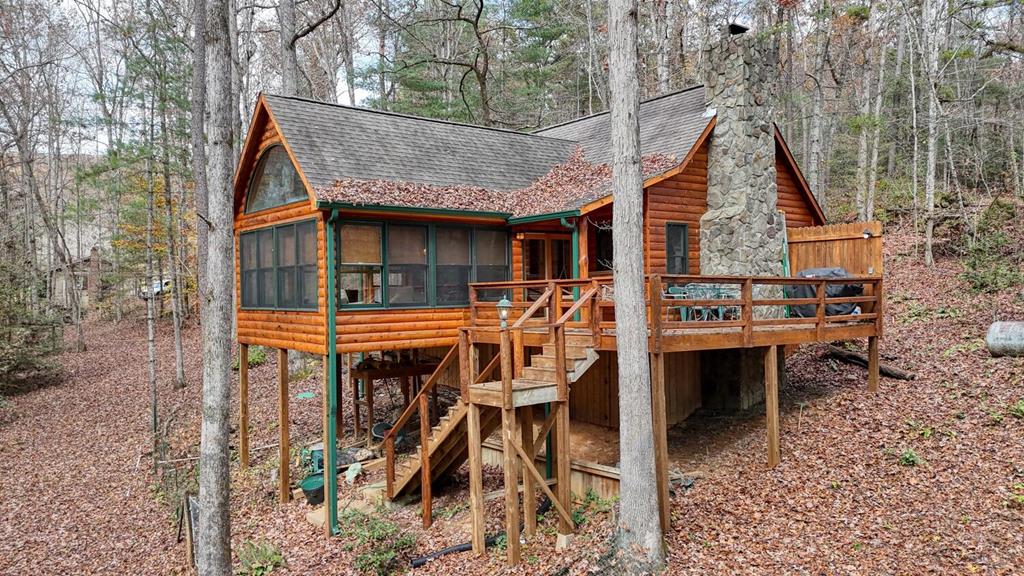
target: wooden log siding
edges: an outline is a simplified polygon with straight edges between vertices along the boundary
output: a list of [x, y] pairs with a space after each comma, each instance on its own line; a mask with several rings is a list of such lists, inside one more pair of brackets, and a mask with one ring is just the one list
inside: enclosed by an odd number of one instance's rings
[[[241, 344], [258, 345], [295, 350], [317, 354], [324, 354], [326, 350], [326, 277], [325, 273], [326, 253], [325, 221], [320, 211], [313, 209], [308, 202], [299, 202], [250, 214], [240, 213], [235, 216], [235, 275], [237, 323], [237, 339]], [[241, 299], [241, 280], [239, 243], [241, 233], [263, 227], [311, 219], [316, 217], [317, 225], [318, 300], [318, 310], [297, 311], [262, 309], [242, 309], [240, 305]]]
[[[645, 247], [649, 273], [667, 273], [666, 262], [665, 227], [668, 222], [688, 224], [688, 266], [690, 274], [700, 274], [700, 219], [707, 209], [707, 144], [703, 144], [685, 170], [670, 178], [647, 187], [646, 208], [646, 224]], [[809, 202], [798, 187], [796, 175], [780, 146], [776, 145], [776, 158], [778, 197], [778, 209], [786, 213], [787, 230], [818, 224]]]
[[469, 323], [469, 308], [428, 308], [424, 309], [404, 309], [340, 310], [337, 315], [337, 349], [339, 353], [438, 347], [454, 345], [458, 339], [458, 328]]

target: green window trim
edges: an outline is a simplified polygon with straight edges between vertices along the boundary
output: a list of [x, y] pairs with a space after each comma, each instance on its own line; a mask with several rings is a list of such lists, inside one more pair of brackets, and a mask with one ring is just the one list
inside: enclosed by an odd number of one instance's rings
[[[666, 274], [673, 275], [684, 275], [689, 274], [689, 224], [681, 222], [666, 222], [665, 227], [665, 266]], [[674, 244], [681, 244], [681, 254], [673, 254], [671, 247], [672, 247], [673, 234], [681, 234], [681, 241]], [[673, 264], [679, 264], [682, 270], [675, 270]], [[677, 260], [681, 258], [681, 264]]]
[[[352, 303], [342, 301], [340, 281], [335, 283], [338, 309], [354, 310], [365, 309], [411, 309], [464, 308], [469, 305], [467, 289], [467, 298], [465, 302], [438, 303], [437, 286], [437, 229], [469, 229], [470, 271], [469, 283], [477, 282], [478, 268], [495, 265], [477, 264], [477, 233], [481, 231], [504, 233], [505, 280], [511, 279], [511, 232], [507, 228], [454, 223], [440, 223], [400, 220], [339, 220], [334, 232], [338, 256], [334, 272], [339, 278], [343, 267], [340, 256], [343, 250], [341, 228], [346, 225], [373, 225], [381, 227], [381, 236], [380, 293], [379, 302], [369, 303], [362, 302]], [[401, 227], [415, 226], [427, 228], [426, 302], [394, 304], [390, 302], [391, 287], [388, 280], [393, 271], [388, 256], [388, 249], [392, 226]]]
[[[319, 311], [319, 283], [317, 218], [311, 218], [246, 231], [239, 234], [239, 263], [241, 284], [240, 289], [241, 296], [240, 309], [248, 310]], [[290, 262], [283, 264], [279, 247], [285, 230], [290, 230], [294, 254]], [[301, 256], [306, 241], [300, 232], [307, 227], [311, 229], [313, 242], [312, 261], [304, 261]], [[267, 266], [260, 265], [263, 259], [262, 244], [258, 241], [261, 236], [266, 237], [270, 233], [271, 264]], [[264, 285], [261, 280], [264, 273], [271, 275], [269, 282], [273, 289], [273, 302], [267, 302], [262, 291]], [[256, 290], [255, 301], [247, 291], [252, 288], [246, 280], [249, 274], [256, 274]], [[247, 251], [253, 248], [257, 251], [254, 260], [256, 268], [246, 268]], [[283, 287], [291, 291], [293, 297], [284, 302]], [[312, 300], [303, 298], [303, 294], [312, 286]], [[290, 278], [281, 273], [285, 269]]]

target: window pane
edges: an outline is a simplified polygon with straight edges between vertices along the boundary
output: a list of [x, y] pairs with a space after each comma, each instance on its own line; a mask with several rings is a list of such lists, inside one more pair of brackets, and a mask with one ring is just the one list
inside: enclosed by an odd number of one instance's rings
[[688, 227], [684, 224], [666, 224], [666, 270], [668, 274], [687, 274], [687, 237]]
[[277, 228], [277, 234], [278, 266], [294, 266], [296, 258], [296, 244], [295, 227], [290, 225]]
[[260, 269], [271, 268], [274, 266], [274, 247], [273, 245], [274, 233], [272, 228], [259, 230], [256, 234], [258, 238], [258, 264]]
[[297, 225], [296, 227], [299, 243], [299, 264], [317, 264], [317, 227], [315, 221], [309, 221]]
[[257, 272], [253, 271], [243, 271], [241, 277], [242, 283], [241, 287], [242, 299], [242, 307], [254, 307], [258, 305], [257, 298]]
[[348, 264], [373, 264], [378, 265], [382, 264], [381, 255], [381, 226], [374, 224], [343, 224], [341, 228], [340, 237], [341, 262]]
[[343, 266], [339, 275], [339, 281], [340, 299], [342, 304], [381, 304], [381, 282], [380, 266]]
[[240, 258], [242, 270], [251, 270], [256, 268], [257, 260], [257, 248], [256, 235], [252, 233], [245, 233], [240, 235]]
[[436, 232], [436, 261], [438, 265], [470, 265], [470, 230], [466, 228], [449, 228], [437, 227]]
[[477, 230], [475, 234], [475, 252], [476, 264], [481, 265], [507, 265], [507, 260], [508, 239], [507, 233], [503, 231]]
[[318, 277], [316, 264], [312, 265], [306, 265], [301, 267], [301, 299], [299, 306], [305, 308], [318, 308]]
[[469, 302], [470, 266], [444, 265], [439, 264], [436, 268], [436, 293], [437, 303], [441, 305], [464, 304]]
[[409, 226], [393, 225], [388, 227], [388, 249], [387, 253], [389, 265], [394, 264], [414, 264], [425, 265], [427, 261], [427, 228], [419, 226]]
[[468, 303], [469, 295], [468, 285], [470, 281], [471, 269], [470, 245], [471, 231], [467, 228], [455, 228], [437, 227], [436, 232], [436, 268], [435, 284], [437, 305], [445, 305], [464, 304]]
[[295, 267], [279, 267], [277, 271], [278, 287], [278, 306], [286, 308], [293, 308], [297, 306], [297, 298], [296, 271]]
[[274, 271], [272, 268], [264, 270], [262, 268], [258, 273], [258, 281], [259, 285], [258, 298], [258, 306], [263, 307], [276, 307], [274, 279]]
[[247, 212], [253, 212], [306, 199], [308, 198], [301, 180], [290, 160], [286, 152], [282, 146], [274, 146], [263, 154], [253, 174], [249, 190], [249, 196], [247, 206]]

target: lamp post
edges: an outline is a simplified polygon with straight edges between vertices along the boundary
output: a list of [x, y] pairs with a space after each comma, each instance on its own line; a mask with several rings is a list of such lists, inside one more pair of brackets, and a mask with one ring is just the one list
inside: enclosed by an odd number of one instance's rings
[[500, 325], [501, 329], [507, 329], [508, 325], [507, 324], [509, 313], [512, 308], [512, 303], [503, 295], [502, 299], [496, 304], [500, 320]]

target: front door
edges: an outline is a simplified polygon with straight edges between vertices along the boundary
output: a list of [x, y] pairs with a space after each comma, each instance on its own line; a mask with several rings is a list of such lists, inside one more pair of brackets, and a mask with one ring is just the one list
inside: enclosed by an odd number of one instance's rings
[[[559, 279], [571, 279], [573, 275], [571, 234], [525, 234], [523, 241], [523, 278], [528, 281]], [[529, 289], [527, 299], [532, 300], [538, 297], [543, 293], [544, 289]]]

